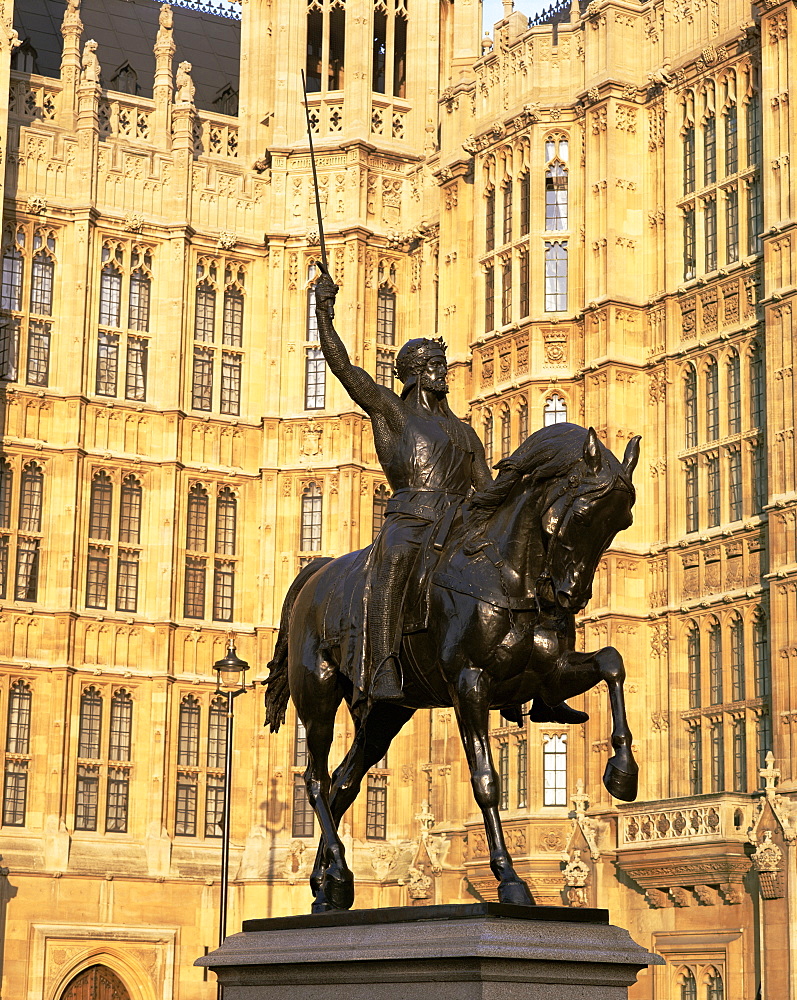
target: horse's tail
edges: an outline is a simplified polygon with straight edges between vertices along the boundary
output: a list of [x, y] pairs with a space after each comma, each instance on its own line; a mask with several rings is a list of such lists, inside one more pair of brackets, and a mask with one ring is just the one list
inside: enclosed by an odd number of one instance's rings
[[328, 557], [314, 559], [302, 568], [290, 586], [283, 603], [278, 634], [272, 659], [268, 665], [269, 677], [263, 682], [266, 686], [265, 703], [266, 710], [265, 725], [269, 725], [272, 733], [277, 732], [285, 720], [286, 710], [290, 695], [288, 676], [288, 632], [290, 619], [294, 603], [299, 592], [308, 580], [332, 560]]

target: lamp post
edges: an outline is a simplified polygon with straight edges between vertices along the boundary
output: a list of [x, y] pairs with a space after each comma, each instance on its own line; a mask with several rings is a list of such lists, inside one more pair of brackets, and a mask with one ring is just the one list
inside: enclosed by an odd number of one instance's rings
[[[226, 656], [214, 663], [214, 669], [217, 673], [217, 691], [226, 695], [226, 716], [227, 720], [225, 750], [224, 787], [223, 806], [221, 888], [219, 926], [219, 947], [223, 944], [226, 934], [228, 885], [229, 875], [230, 813], [233, 733], [233, 708], [234, 700], [237, 696], [246, 692], [244, 675], [249, 666], [247, 662], [237, 656], [233, 636], [230, 632]], [[222, 997], [223, 987], [218, 983], [218, 998]]]

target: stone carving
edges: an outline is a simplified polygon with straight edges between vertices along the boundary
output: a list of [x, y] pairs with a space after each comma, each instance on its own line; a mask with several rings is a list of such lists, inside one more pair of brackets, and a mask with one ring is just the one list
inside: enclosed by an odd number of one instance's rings
[[760, 820], [766, 805], [770, 806], [782, 829], [783, 835], [787, 842], [792, 843], [797, 839], [797, 804], [777, 793], [776, 788], [781, 773], [779, 769], [774, 767], [774, 754], [770, 750], [766, 757], [766, 766], [758, 771], [764, 783], [764, 797], [759, 800], [756, 814], [750, 827], [749, 840], [753, 845], [757, 844], [756, 827]]
[[543, 852], [560, 852], [564, 849], [565, 843], [561, 832], [553, 829], [548, 831], [543, 831], [540, 836], [538, 845], [538, 849]]
[[159, 67], [163, 64], [163, 68], [171, 70], [171, 60], [176, 50], [176, 46], [173, 37], [173, 13], [170, 4], [163, 4], [160, 9], [159, 16], [159, 26], [153, 51], [156, 57], [156, 62]]
[[772, 841], [772, 831], [766, 830], [753, 855], [752, 863], [753, 869], [758, 873], [762, 896], [766, 899], [782, 898], [784, 894], [782, 865], [783, 861], [783, 853], [779, 846]]
[[398, 854], [397, 848], [390, 844], [377, 844], [372, 849], [370, 863], [376, 875], [380, 880], [384, 880], [395, 866]]
[[123, 224], [126, 231], [133, 232], [141, 232], [144, 224], [144, 219], [142, 215], [130, 213], [126, 216]]
[[670, 887], [669, 894], [673, 902], [676, 907], [687, 907], [691, 905], [692, 901], [691, 893], [685, 888], [680, 886]]
[[717, 894], [715, 890], [709, 886], [705, 885], [694, 885], [694, 891], [695, 895], [701, 905], [716, 905], [717, 901]]
[[741, 886], [731, 883], [727, 883], [719, 887], [724, 900], [727, 905], [741, 905], [744, 898], [744, 892]]
[[426, 872], [426, 865], [421, 863], [417, 866], [411, 866], [408, 870], [407, 878], [398, 880], [398, 885], [406, 885], [408, 895], [412, 900], [429, 899], [432, 895], [432, 878]]
[[96, 55], [98, 44], [95, 40], [91, 39], [85, 43], [81, 60], [81, 83], [94, 84], [100, 84], [101, 69], [98, 57]]
[[578, 827], [590, 850], [590, 856], [593, 861], [598, 861], [601, 855], [598, 845], [599, 825], [597, 820], [586, 815], [586, 810], [589, 803], [589, 796], [585, 793], [583, 779], [578, 779], [576, 783], [576, 791], [570, 795], [574, 805], [573, 829]]
[[28, 212], [35, 215], [41, 215], [46, 213], [48, 204], [47, 199], [40, 195], [32, 195], [27, 199], [26, 207]]
[[176, 78], [176, 87], [175, 104], [192, 106], [194, 101], [195, 89], [191, 74], [192, 68], [192, 64], [187, 61], [183, 61], [178, 66]]
[[80, 4], [81, 0], [67, 0], [67, 5], [62, 22], [62, 33], [66, 33], [71, 29], [75, 29], [82, 30], [83, 26], [80, 17]]
[[323, 454], [321, 443], [322, 435], [322, 427], [314, 421], [311, 421], [304, 429], [303, 437], [300, 452], [304, 457], [315, 457]]
[[234, 233], [226, 231], [222, 231], [217, 242], [217, 247], [220, 249], [229, 250], [233, 250], [237, 243], [237, 238]]
[[3, 22], [2, 29], [2, 34], [0, 34], [0, 41], [3, 51], [9, 50], [13, 53], [22, 43], [22, 39], [19, 38], [18, 32], [14, 28], [10, 18], [8, 18]]
[[566, 331], [556, 328], [544, 330], [543, 336], [546, 361], [549, 366], [560, 367], [566, 366], [568, 359], [568, 335]]
[[651, 724], [654, 731], [666, 731], [669, 727], [669, 714], [665, 712], [653, 712], [651, 715]]
[[563, 870], [563, 877], [567, 892], [568, 905], [578, 908], [588, 906], [588, 901], [586, 888], [590, 873], [589, 867], [581, 858], [581, 853], [580, 849], [575, 849]]
[[294, 884], [305, 879], [310, 871], [310, 857], [306, 856], [308, 852], [306, 844], [302, 840], [296, 839], [291, 842], [283, 863], [283, 874], [290, 884]]
[[159, 16], [159, 27], [156, 38], [155, 49], [156, 54], [160, 51], [164, 51], [168, 49], [174, 50], [174, 45], [172, 33], [173, 29], [173, 13], [170, 4], [163, 4], [160, 9]]
[[618, 105], [616, 111], [616, 126], [618, 130], [626, 131], [630, 134], [636, 134], [637, 113], [636, 108], [626, 105]]
[[649, 383], [649, 398], [652, 403], [660, 402], [664, 400], [666, 396], [666, 374], [663, 369], [651, 373]]

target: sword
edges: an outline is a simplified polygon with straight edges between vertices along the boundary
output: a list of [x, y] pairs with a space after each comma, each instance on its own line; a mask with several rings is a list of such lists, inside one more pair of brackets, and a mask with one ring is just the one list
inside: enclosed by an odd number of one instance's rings
[[329, 275], [320, 201], [319, 188], [309, 112], [305, 73], [301, 69], [301, 74], [309, 144], [316, 203], [321, 259], [317, 264], [323, 273]]

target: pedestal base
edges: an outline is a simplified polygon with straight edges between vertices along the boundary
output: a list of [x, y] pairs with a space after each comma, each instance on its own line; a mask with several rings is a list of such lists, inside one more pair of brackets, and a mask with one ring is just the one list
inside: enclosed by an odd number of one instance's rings
[[336, 1000], [339, 990], [345, 991], [345, 1000], [627, 1000], [627, 991], [642, 967], [664, 961], [635, 944], [626, 930], [608, 924], [607, 910], [512, 906], [489, 903], [459, 905], [360, 910], [314, 915], [245, 921], [242, 933], [227, 937], [223, 946], [194, 963], [214, 970], [224, 987], [224, 1000], [286, 1000], [286, 991], [291, 1000]]

